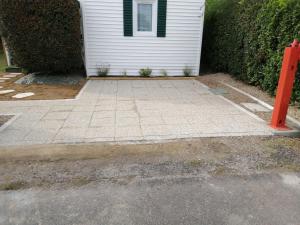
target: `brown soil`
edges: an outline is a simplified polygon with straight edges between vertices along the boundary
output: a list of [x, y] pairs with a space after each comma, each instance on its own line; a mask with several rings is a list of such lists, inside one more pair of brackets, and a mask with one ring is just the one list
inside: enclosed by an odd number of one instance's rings
[[[226, 83], [243, 91], [273, 106], [274, 104], [275, 98], [271, 96], [267, 93], [263, 91], [259, 88], [255, 86], [248, 85], [231, 77], [230, 75], [221, 73], [215, 74], [209, 74], [196, 78], [200, 81], [211, 88], [221, 88], [225, 89], [227, 93], [225, 96], [227, 98], [238, 104], [243, 103], [255, 103], [255, 101], [248, 97], [230, 88], [222, 83]], [[289, 108], [289, 115], [295, 119], [300, 120], [300, 112], [299, 105], [292, 106], [292, 104]], [[257, 113], [257, 115], [264, 119], [267, 118], [271, 118], [270, 113]]]
[[234, 138], [205, 138], [190, 140], [182, 140], [168, 143], [152, 144], [118, 145], [112, 145], [101, 143], [97, 144], [69, 145], [53, 145], [13, 147], [2, 148], [0, 152], [0, 190], [11, 190], [35, 187], [43, 187], [47, 188], [53, 186], [59, 187], [82, 186], [94, 181], [101, 182], [129, 182], [136, 177], [142, 177], [149, 178], [153, 177], [179, 175], [208, 174], [212, 176], [234, 175], [238, 176], [276, 172], [300, 172], [300, 139], [268, 137], [236, 137]]
[[[8, 101], [33, 100], [44, 100], [67, 99], [71, 99], [75, 97], [79, 92], [86, 82], [85, 80], [82, 80], [79, 84], [75, 85], [39, 85], [35, 84], [27, 85], [15, 84], [14, 82], [22, 77], [24, 75], [20, 75], [15, 78], [12, 78], [2, 83], [0, 83], [0, 86], [4, 87], [0, 90], [11, 89], [15, 90], [15, 92], [3, 95], [0, 95], [0, 101], [5, 101], [10, 100]], [[31, 92], [35, 93], [35, 95], [22, 99], [15, 99], [11, 97], [17, 94], [17, 93], [21, 93], [24, 92]], [[2, 73], [0, 76], [2, 77], [6, 73]]]

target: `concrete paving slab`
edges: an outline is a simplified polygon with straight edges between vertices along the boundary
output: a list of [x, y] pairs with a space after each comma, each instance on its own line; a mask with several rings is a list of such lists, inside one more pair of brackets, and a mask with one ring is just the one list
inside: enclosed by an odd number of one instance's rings
[[35, 124], [35, 128], [38, 129], [46, 129], [44, 130], [53, 129], [57, 129], [57, 130], [61, 128], [64, 124], [64, 120], [42, 120], [40, 121]]
[[65, 120], [68, 116], [71, 113], [69, 112], [48, 112], [43, 118], [43, 120]]
[[139, 126], [134, 125], [130, 126], [122, 126], [116, 127], [116, 138], [124, 138], [128, 140], [127, 138], [134, 137], [140, 137], [138, 138], [142, 139], [142, 134], [141, 127]]
[[25, 141], [43, 141], [47, 142], [51, 140], [57, 134], [58, 130], [59, 129], [47, 129], [41, 128], [39, 129], [35, 129], [30, 132], [29, 133], [25, 138]]
[[50, 111], [55, 112], [69, 112], [73, 110], [74, 108], [74, 106], [62, 105], [54, 105], [56, 106], [52, 106], [50, 110]]
[[10, 126], [11, 129], [24, 129], [28, 128], [27, 129], [32, 127], [36, 125], [37, 121], [33, 121], [25, 118], [20, 117], [18, 118], [14, 121], [13, 122]]
[[86, 128], [64, 128], [60, 129], [56, 136], [54, 138], [55, 140], [59, 140], [63, 142], [66, 140], [68, 143], [68, 140], [77, 139], [82, 139], [86, 137]]
[[107, 117], [103, 118], [93, 117], [90, 122], [90, 127], [114, 127], [115, 125], [115, 118], [113, 117]]
[[241, 103], [243, 106], [247, 108], [253, 112], [270, 112], [271, 110], [257, 103]]
[[91, 120], [92, 114], [92, 112], [73, 112], [71, 113], [70, 113], [66, 120], [64, 124], [64, 127], [68, 127], [87, 128], [89, 125]]
[[16, 76], [21, 75], [24, 73], [9, 73], [9, 75], [18, 75]]
[[0, 95], [8, 94], [16, 91], [14, 90], [2, 90], [1, 92], [0, 90]]
[[85, 138], [91, 139], [100, 138], [110, 138], [114, 137], [115, 133], [115, 129], [114, 126], [110, 126], [112, 127], [104, 127], [92, 128], [88, 128], [86, 131]]
[[120, 127], [125, 126], [138, 126], [140, 125], [140, 121], [138, 117], [118, 117], [116, 120], [116, 126]]
[[20, 93], [13, 96], [11, 97], [13, 98], [20, 99], [28, 97], [35, 95], [35, 94], [31, 92], [26, 92], [28, 93]]
[[[11, 145], [13, 141], [7, 138], [17, 132], [17, 144], [37, 144], [44, 141], [48, 143], [67, 143], [90, 142], [105, 140], [122, 141], [161, 141], [178, 138], [229, 136], [268, 135], [274, 135], [266, 123], [254, 116], [251, 112], [241, 108], [221, 96], [215, 95], [199, 82], [195, 80], [157, 80], [153, 81], [149, 80], [94, 80], [88, 82], [78, 98], [71, 100], [0, 102], [0, 111], [4, 113], [20, 113], [20, 118], [9, 126], [7, 130], [15, 130], [8, 133], [4, 131], [0, 132], [1, 145]], [[26, 134], [24, 136], [20, 134], [23, 129]], [[47, 134], [47, 130], [52, 131]]]
[[93, 114], [93, 118], [98, 118], [96, 119], [103, 118], [108, 118], [115, 117], [116, 113], [116, 112], [112, 110], [98, 111], [95, 110]]
[[130, 111], [124, 110], [125, 111], [120, 110], [122, 111], [116, 111], [116, 116], [117, 120], [119, 118], [130, 118], [128, 117], [138, 118], [139, 116], [137, 112], [133, 110], [128, 110]]
[[9, 143], [13, 143], [15, 142], [24, 140], [25, 136], [30, 132], [30, 129], [26, 128], [20, 129], [12, 129], [9, 127], [3, 131], [1, 131], [0, 142], [2, 144]]
[[149, 116], [147, 117], [141, 117], [140, 120], [141, 125], [161, 125], [165, 124], [165, 123], [161, 116], [156, 116], [158, 117], [152, 116], [153, 117]]
[[73, 109], [74, 112], [93, 112], [95, 108], [94, 106], [90, 106], [89, 104], [86, 106], [75, 106]]
[[6, 74], [8, 75], [3, 75], [4, 78], [14, 78], [18, 76], [17, 74]]

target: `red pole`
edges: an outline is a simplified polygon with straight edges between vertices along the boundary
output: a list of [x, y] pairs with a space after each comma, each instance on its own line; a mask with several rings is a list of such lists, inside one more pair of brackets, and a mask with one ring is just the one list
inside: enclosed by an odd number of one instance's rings
[[289, 48], [288, 46], [285, 50], [283, 62], [279, 82], [277, 92], [274, 109], [272, 118], [271, 125], [274, 129], [283, 130], [287, 130], [286, 122], [286, 118], [291, 97], [294, 83], [299, 61], [300, 61], [300, 43], [296, 39]]

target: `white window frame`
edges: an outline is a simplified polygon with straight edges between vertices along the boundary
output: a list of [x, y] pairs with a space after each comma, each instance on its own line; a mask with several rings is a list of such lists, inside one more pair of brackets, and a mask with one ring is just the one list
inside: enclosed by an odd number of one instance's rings
[[[157, 34], [157, 10], [158, 12], [157, 5], [157, 0], [133, 0], [133, 35], [136, 36], [156, 36]], [[138, 4], [152, 4], [152, 31], [138, 31]]]

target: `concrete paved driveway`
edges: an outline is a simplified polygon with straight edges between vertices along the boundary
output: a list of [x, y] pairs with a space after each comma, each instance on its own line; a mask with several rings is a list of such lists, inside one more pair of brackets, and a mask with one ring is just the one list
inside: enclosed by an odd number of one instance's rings
[[0, 131], [0, 145], [13, 145], [59, 143], [96, 142], [105, 141], [152, 141], [182, 138], [228, 136], [259, 135], [271, 135], [271, 131], [264, 121], [260, 120], [252, 114], [242, 109], [220, 96], [215, 95], [205, 86], [195, 80], [93, 80], [88, 82], [76, 99], [70, 100], [36, 101], [0, 102], [0, 114], [16, 114], [17, 116]]

